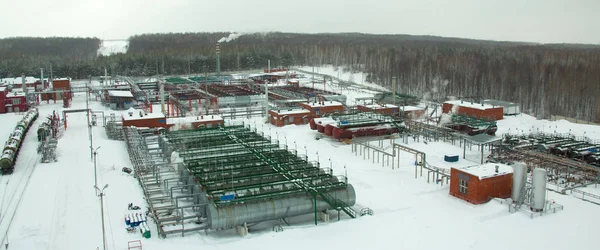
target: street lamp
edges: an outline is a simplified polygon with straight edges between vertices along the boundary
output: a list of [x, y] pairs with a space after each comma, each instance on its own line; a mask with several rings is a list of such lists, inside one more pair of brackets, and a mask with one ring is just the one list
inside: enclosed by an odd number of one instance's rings
[[[94, 182], [94, 187], [97, 187], [98, 183], [97, 182], [97, 167], [96, 160], [97, 152], [100, 147], [99, 145], [96, 149], [92, 149], [93, 154], [94, 168], [94, 178], [95, 184]], [[98, 195], [97, 191], [96, 194], [97, 195]]]
[[101, 189], [96, 186], [94, 186], [94, 187], [99, 194], [100, 198], [101, 206], [101, 210], [102, 228], [102, 232], [103, 246], [103, 250], [106, 250], [106, 240], [105, 233], [104, 220], [103, 203], [104, 191], [108, 186], [108, 184], [107, 184]]

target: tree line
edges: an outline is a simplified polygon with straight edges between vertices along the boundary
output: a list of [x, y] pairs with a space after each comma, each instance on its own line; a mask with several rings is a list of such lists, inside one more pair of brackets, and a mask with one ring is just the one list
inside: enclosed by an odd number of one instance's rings
[[[539, 117], [547, 117], [551, 114], [562, 115], [590, 121], [600, 121], [600, 101], [596, 100], [600, 93], [597, 86], [600, 82], [600, 47], [592, 45], [573, 45], [502, 42], [427, 36], [389, 35], [376, 35], [352, 33], [328, 34], [301, 34], [272, 32], [245, 34], [231, 41], [221, 44], [220, 62], [222, 71], [232, 71], [264, 68], [268, 59], [275, 66], [312, 65], [316, 66], [328, 64], [342, 67], [347, 71], [365, 72], [369, 81], [391, 88], [392, 76], [398, 79], [398, 91], [440, 101], [448, 96], [499, 99], [521, 103], [523, 111]], [[215, 43], [230, 33], [173, 33], [169, 34], [144, 34], [130, 37], [127, 53], [108, 56], [95, 56], [101, 41], [97, 39], [55, 38], [50, 40], [35, 38], [34, 42], [20, 43], [13, 40], [0, 39], [0, 77], [15, 76], [23, 72], [33, 75], [39, 75], [39, 67], [51, 64], [56, 75], [77, 78], [103, 74], [106, 66], [112, 74], [136, 76], [193, 74], [216, 71]], [[61, 49], [53, 49], [45, 44], [53, 44]]]

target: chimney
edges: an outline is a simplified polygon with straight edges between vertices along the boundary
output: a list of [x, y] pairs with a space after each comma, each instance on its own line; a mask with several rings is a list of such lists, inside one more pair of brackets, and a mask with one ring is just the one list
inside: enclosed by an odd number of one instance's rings
[[199, 117], [201, 118], [199, 119], [203, 119], [203, 115]]
[[499, 167], [497, 164], [495, 167], [495, 172], [498, 173], [499, 173]]

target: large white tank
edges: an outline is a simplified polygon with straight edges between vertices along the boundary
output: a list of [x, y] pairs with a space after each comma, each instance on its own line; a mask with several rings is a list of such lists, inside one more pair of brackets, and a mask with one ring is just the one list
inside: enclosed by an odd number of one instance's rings
[[535, 168], [533, 172], [532, 183], [532, 188], [531, 209], [534, 211], [542, 211], [545, 205], [546, 195], [546, 170], [541, 168]]
[[520, 198], [521, 193], [521, 189], [522, 189], [526, 182], [526, 174], [527, 168], [526, 164], [519, 162], [518, 163], [514, 163], [512, 166], [514, 170], [513, 173], [512, 188], [512, 192], [511, 197], [514, 203], [516, 201]]

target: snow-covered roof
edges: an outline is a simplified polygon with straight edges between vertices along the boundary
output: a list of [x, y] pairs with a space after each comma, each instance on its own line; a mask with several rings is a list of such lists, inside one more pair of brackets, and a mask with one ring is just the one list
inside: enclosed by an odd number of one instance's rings
[[398, 106], [390, 104], [382, 104], [384, 105], [376, 104], [369, 104], [367, 105], [363, 105], [363, 106], [368, 108], [377, 110], [378, 109], [396, 108], [398, 108]]
[[24, 92], [9, 92], [6, 96], [7, 98], [12, 97], [25, 97], [26, 95], [26, 93]]
[[[152, 119], [156, 119], [165, 118], [165, 115], [161, 113], [152, 113], [144, 114], [143, 111], [140, 110], [134, 110], [132, 116], [127, 115], [129, 114], [125, 114], [123, 115], [123, 119], [128, 121], [131, 120], [135, 120]], [[143, 114], [143, 116], [140, 116], [139, 113], [141, 111]], [[132, 111], [130, 111], [128, 110], [128, 113]]]
[[303, 109], [294, 109], [290, 110], [282, 110], [276, 111], [277, 114], [282, 115], [302, 114], [309, 114], [310, 112], [309, 110]]
[[418, 111], [426, 109], [422, 107], [410, 106], [401, 106], [400, 109], [401, 110], [409, 112], [412, 111]]
[[508, 107], [519, 106], [519, 105], [513, 102], [503, 101], [499, 100], [487, 99], [485, 100], [483, 100], [482, 103], [497, 106], [501, 106]]
[[343, 106], [342, 103], [335, 101], [326, 101], [323, 103], [316, 102], [308, 103], [304, 103], [307, 105], [314, 108], [317, 107], [321, 107], [338, 106]]
[[216, 115], [205, 115], [203, 116], [193, 116], [179, 117], [167, 118], [167, 124], [174, 124], [187, 123], [200, 122], [215, 121], [219, 121], [224, 119], [220, 116]]
[[0, 87], [0, 91], [5, 91], [6, 89], [6, 87]]
[[[466, 167], [458, 170], [476, 176], [480, 179], [483, 179], [501, 175], [505, 175], [513, 172], [513, 168], [507, 165], [498, 163], [485, 163], [487, 164]], [[498, 166], [498, 171], [496, 174], [496, 166]]]
[[315, 118], [313, 119], [316, 124], [322, 123], [321, 124], [331, 123], [335, 123], [338, 122], [333, 119], [329, 117], [322, 117], [320, 118]]
[[[4, 78], [0, 79], [0, 84], [22, 84], [23, 82], [22, 77], [16, 77], [14, 78]], [[35, 77], [27, 76], [26, 78], [25, 76], [25, 81], [27, 84], [34, 83], [40, 80], [40, 79]], [[46, 77], [44, 80], [48, 80]]]
[[487, 104], [475, 103], [459, 100], [453, 100], [451, 101], [447, 101], [443, 103], [445, 103], [465, 107], [483, 110], [494, 108], [501, 108], [501, 106], [495, 106]]
[[132, 93], [129, 91], [121, 91], [111, 90], [113, 91], [108, 91], [109, 96], [116, 97], [133, 97]]

